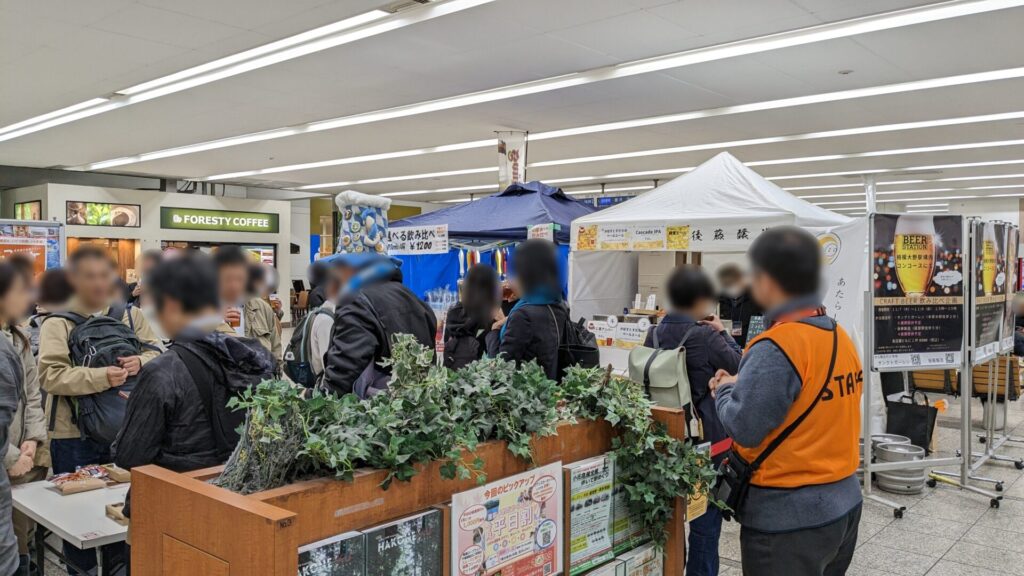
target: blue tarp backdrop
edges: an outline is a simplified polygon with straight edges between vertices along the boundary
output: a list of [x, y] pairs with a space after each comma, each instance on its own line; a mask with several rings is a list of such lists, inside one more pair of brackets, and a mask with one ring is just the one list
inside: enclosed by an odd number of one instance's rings
[[[553, 223], [558, 225], [555, 236], [561, 258], [563, 290], [566, 291], [570, 231], [569, 226], [573, 220], [597, 210], [591, 204], [573, 199], [557, 188], [536, 181], [523, 184], [515, 184], [498, 194], [449, 208], [390, 223], [392, 229], [408, 226], [448, 225], [449, 237], [455, 243], [484, 245], [498, 241], [520, 241], [526, 239], [528, 226]], [[427, 290], [446, 286], [455, 291], [459, 277], [459, 249], [452, 249], [448, 254], [408, 256], [397, 256], [403, 261], [402, 270], [405, 284], [422, 298]], [[481, 253], [481, 262], [494, 266], [494, 249]], [[509, 246], [509, 273], [514, 270], [514, 246]]]

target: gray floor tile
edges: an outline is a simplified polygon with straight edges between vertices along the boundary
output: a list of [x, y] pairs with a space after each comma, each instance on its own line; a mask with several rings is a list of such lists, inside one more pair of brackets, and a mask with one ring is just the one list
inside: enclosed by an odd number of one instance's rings
[[858, 548], [854, 556], [853, 564], [858, 568], [868, 568], [880, 571], [887, 572], [901, 576], [924, 576], [938, 559], [921, 554], [899, 550], [869, 542]]
[[942, 560], [933, 567], [927, 574], [927, 576], [1005, 576], [1005, 572], [1000, 572], [954, 562], [947, 560]]
[[862, 511], [861, 521], [885, 526], [893, 522], [894, 518], [892, 509], [879, 503], [869, 500], [865, 500]]
[[899, 522], [895, 522], [886, 527], [870, 539], [870, 543], [900, 550], [924, 555], [939, 559], [955, 544], [956, 540], [934, 535], [915, 532], [906, 529], [904, 525]]
[[946, 555], [944, 559], [982, 568], [1003, 574], [1024, 575], [1024, 554], [961, 541], [954, 545]]
[[989, 499], [981, 495], [961, 492], [952, 487], [947, 488], [941, 485], [928, 496], [910, 508], [908, 513], [973, 524], [989, 509]]
[[868, 541], [874, 536], [886, 528], [886, 526], [865, 521], [861, 521], [858, 528], [858, 546], [862, 545]]
[[846, 576], [892, 576], [893, 573], [859, 566], [852, 566], [847, 570]]
[[720, 538], [719, 547], [719, 557], [739, 562], [741, 561], [739, 533], [723, 533]]
[[1012, 551], [1018, 552], [1024, 549], [1023, 536], [1017, 532], [1002, 530], [982, 525], [975, 525], [964, 535], [961, 541]]
[[1010, 507], [1015, 504], [1018, 505], [1024, 505], [1024, 501], [1014, 500], [1002, 500], [1000, 509], [989, 509], [976, 523], [977, 525], [990, 528], [1024, 534], [1024, 516], [1012, 512]]
[[971, 524], [952, 520], [946, 520], [908, 511], [903, 518], [893, 522], [891, 526], [923, 534], [933, 535], [953, 540], [957, 540], [971, 528]]

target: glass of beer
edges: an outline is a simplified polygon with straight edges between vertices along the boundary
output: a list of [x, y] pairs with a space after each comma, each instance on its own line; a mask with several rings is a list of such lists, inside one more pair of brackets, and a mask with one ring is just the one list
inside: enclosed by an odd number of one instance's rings
[[984, 228], [982, 242], [982, 281], [984, 294], [987, 296], [992, 295], [995, 291], [995, 284], [997, 267], [998, 251], [998, 247], [995, 234], [995, 226], [991, 223], [985, 223]]
[[894, 260], [897, 278], [904, 293], [909, 297], [920, 297], [925, 295], [934, 272], [935, 262], [935, 231], [933, 217], [926, 215], [901, 215], [896, 222], [894, 244]]

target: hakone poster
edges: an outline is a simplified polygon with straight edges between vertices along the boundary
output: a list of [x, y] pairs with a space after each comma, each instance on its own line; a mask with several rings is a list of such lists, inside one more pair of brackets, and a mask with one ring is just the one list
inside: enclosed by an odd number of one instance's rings
[[463, 576], [549, 576], [563, 572], [563, 527], [562, 472], [560, 461], [505, 478], [468, 491], [453, 495], [451, 507], [452, 529], [452, 575]]
[[1018, 226], [1007, 226], [1006, 256], [1005, 261], [1006, 270], [1005, 274], [1007, 286], [1005, 297], [1004, 314], [1001, 336], [1000, 352], [1012, 351], [1014, 343], [1015, 321], [1014, 308], [1013, 304], [1016, 293], [1019, 289], [1018, 250], [1020, 239]]
[[972, 221], [972, 248], [974, 320], [972, 324], [972, 339], [974, 350], [972, 363], [979, 364], [995, 356], [1000, 349], [1000, 333], [1002, 329], [1006, 302], [1007, 290], [1006, 257], [1007, 226], [1001, 223], [980, 221]]
[[963, 218], [955, 215], [900, 214], [874, 214], [872, 218], [873, 243], [871, 256], [873, 291], [873, 332], [872, 369], [879, 370], [954, 367], [962, 362], [964, 298], [964, 249]]

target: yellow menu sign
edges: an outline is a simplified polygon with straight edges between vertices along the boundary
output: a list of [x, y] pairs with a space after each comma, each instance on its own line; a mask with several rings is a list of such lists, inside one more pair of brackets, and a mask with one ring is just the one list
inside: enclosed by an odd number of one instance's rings
[[666, 226], [666, 235], [667, 239], [666, 246], [666, 250], [688, 250], [690, 241], [690, 225], [684, 225], [682, 226]]
[[596, 250], [597, 240], [597, 225], [591, 225], [587, 226], [579, 226], [577, 230], [576, 241], [576, 249], [582, 251], [591, 251]]

